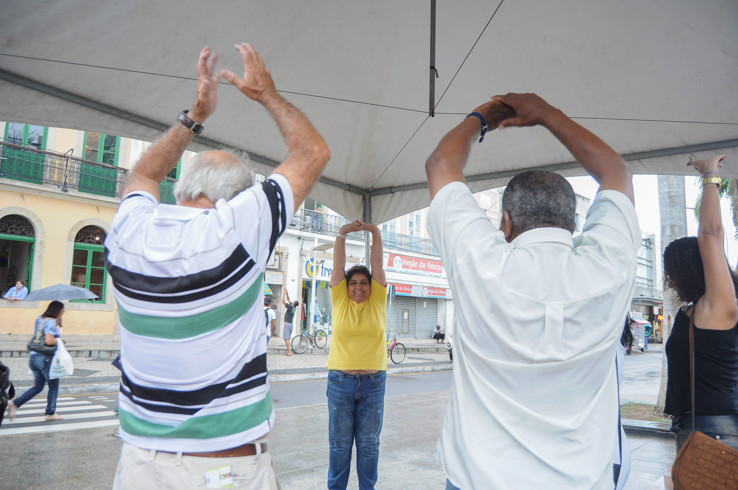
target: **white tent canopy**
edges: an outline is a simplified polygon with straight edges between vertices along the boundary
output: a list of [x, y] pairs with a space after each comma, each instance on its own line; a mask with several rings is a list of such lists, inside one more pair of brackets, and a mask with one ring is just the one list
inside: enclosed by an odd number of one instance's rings
[[[124, 2], [0, 0], [0, 120], [82, 129], [154, 141], [194, 99], [197, 55], [204, 44], [220, 55], [219, 65], [240, 72], [243, 66], [232, 44], [248, 40], [257, 48], [271, 70], [279, 91], [306, 114], [328, 141], [333, 156], [311, 196], [348, 217], [381, 222], [429, 205], [424, 162], [444, 133], [493, 94], [534, 91], [600, 136], [628, 160], [634, 173], [691, 174], [686, 154], [728, 153], [730, 159], [722, 175], [738, 178], [738, 3], [734, 0], [542, 0], [366, 1], [328, 0], [317, 2], [220, 0], [216, 2], [128, 0]], [[572, 176], [583, 173], [565, 149], [543, 129], [511, 129], [489, 133], [482, 144], [476, 145], [465, 172], [474, 191], [501, 185], [523, 168], [544, 167]], [[264, 110], [225, 82], [219, 92], [218, 108], [191, 149], [230, 147], [248, 151], [258, 172], [267, 173], [287, 155], [279, 132]]]

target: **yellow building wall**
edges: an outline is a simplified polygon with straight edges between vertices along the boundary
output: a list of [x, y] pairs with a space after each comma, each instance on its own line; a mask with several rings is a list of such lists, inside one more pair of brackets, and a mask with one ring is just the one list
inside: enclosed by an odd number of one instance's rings
[[[73, 192], [65, 193], [27, 184], [2, 181], [0, 185], [0, 218], [9, 214], [18, 214], [29, 220], [34, 226], [36, 237], [32, 275], [32, 290], [57, 284], [70, 284], [75, 236], [79, 230], [88, 225], [98, 226], [109, 233], [118, 203], [112, 199], [107, 202], [96, 196], [89, 197]], [[65, 313], [63, 321], [65, 335], [111, 335], [115, 333], [115, 320], [116, 314], [111, 279], [107, 279], [105, 303], [83, 303], [65, 302]], [[32, 334], [35, 320], [47, 307], [48, 302], [16, 302], [0, 301], [0, 333], [19, 334]]]

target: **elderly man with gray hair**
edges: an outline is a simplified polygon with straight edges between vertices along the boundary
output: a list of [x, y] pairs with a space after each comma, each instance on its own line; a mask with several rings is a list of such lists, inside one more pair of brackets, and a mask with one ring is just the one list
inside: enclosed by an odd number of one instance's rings
[[[120, 325], [122, 370], [119, 399], [120, 436], [124, 443], [113, 488], [208, 488], [237, 485], [252, 488], [281, 488], [265, 440], [275, 420], [267, 374], [265, 317], [262, 308], [264, 269], [278, 239], [320, 175], [330, 156], [326, 143], [307, 118], [277, 92], [269, 71], [251, 44], [235, 45], [244, 62], [243, 79], [229, 71], [215, 72], [216, 56], [205, 46], [199, 57], [196, 101], [191, 110], [179, 114], [177, 123], [144, 154], [128, 176], [123, 198], [106, 241], [107, 267], [113, 281]], [[282, 133], [290, 155], [261, 185], [252, 186], [252, 175], [247, 163], [227, 151], [207, 151], [185, 163], [175, 190], [177, 205], [159, 204], [159, 184], [174, 167], [193, 137], [201, 132], [207, 118], [216, 110], [218, 84], [221, 76], [266, 109]]]
[[[640, 237], [630, 174], [623, 159], [600, 139], [534, 94], [511, 94], [496, 97], [476, 109], [444, 137], [426, 163], [432, 201], [428, 218], [430, 235], [444, 263], [455, 302], [453, 389], [443, 421], [437, 455], [448, 477], [447, 488], [490, 488], [499, 489], [538, 488], [614, 489], [612, 455], [618, 436], [618, 401], [615, 363], [616, 347], [632, 295]], [[467, 187], [463, 171], [473, 144], [482, 137], [489, 127], [542, 125], [560, 141], [600, 186], [580, 235], [574, 238], [576, 197], [569, 183], [558, 174], [534, 170], [515, 175], [503, 192], [501, 228], [496, 230]]]

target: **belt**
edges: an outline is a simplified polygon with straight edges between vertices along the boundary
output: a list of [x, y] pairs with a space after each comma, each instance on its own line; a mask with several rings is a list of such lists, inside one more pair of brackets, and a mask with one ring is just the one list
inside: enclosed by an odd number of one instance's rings
[[[259, 443], [260, 451], [257, 450], [257, 443], [248, 443], [243, 445], [232, 448], [217, 451], [207, 452], [194, 452], [182, 453], [183, 456], [188, 456], [212, 458], [242, 457], [247, 456], [253, 456], [258, 454], [267, 452], [267, 443]], [[159, 451], [163, 453], [168, 451]]]

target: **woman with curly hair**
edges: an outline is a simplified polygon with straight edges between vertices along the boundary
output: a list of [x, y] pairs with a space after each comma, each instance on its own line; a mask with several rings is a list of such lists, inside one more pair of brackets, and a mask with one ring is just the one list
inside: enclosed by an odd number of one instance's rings
[[[718, 193], [720, 182], [717, 171], [726, 156], [717, 156], [699, 162], [690, 157], [690, 163], [703, 177], [703, 191], [699, 217], [699, 236], [678, 239], [669, 244], [664, 253], [664, 274], [666, 286], [672, 288], [684, 305], [677, 314], [666, 347], [668, 375], [665, 412], [673, 417], [672, 429], [677, 435], [677, 452], [693, 430], [698, 430], [738, 450], [738, 307], [736, 303], [736, 277], [728, 265], [723, 246], [723, 230]], [[694, 345], [695, 427], [692, 428], [689, 338], [690, 319], [693, 321]]]

